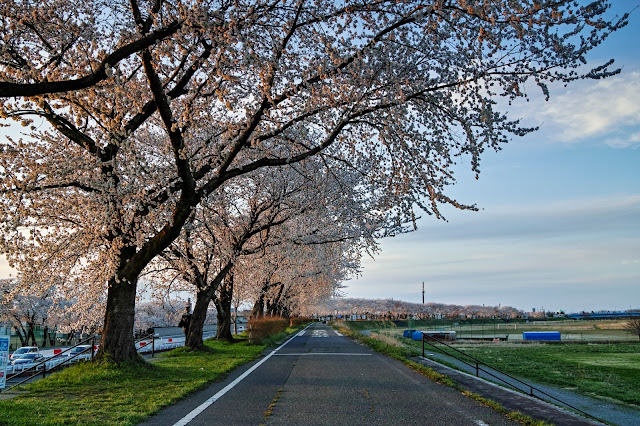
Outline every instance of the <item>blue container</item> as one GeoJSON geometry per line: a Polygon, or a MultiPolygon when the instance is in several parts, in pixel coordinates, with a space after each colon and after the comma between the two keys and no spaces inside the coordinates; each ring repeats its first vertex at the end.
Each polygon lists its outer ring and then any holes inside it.
{"type": "Polygon", "coordinates": [[[523,340],[540,341],[561,341],[561,333],[557,331],[549,331],[547,332],[523,332],[523,340]]]}
{"type": "Polygon", "coordinates": [[[412,334],[416,331],[414,330],[404,330],[403,335],[403,337],[407,338],[411,338],[412,334]]]}
{"type": "Polygon", "coordinates": [[[421,341],[422,341],[423,337],[423,335],[422,331],[414,331],[411,336],[412,340],[421,341]]]}

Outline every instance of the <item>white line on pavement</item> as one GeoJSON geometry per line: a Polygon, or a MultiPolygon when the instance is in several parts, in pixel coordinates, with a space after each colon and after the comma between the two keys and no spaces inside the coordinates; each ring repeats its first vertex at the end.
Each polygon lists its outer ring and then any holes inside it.
{"type": "Polygon", "coordinates": [[[281,354],[275,354],[275,356],[319,356],[317,355],[332,356],[334,355],[339,356],[372,356],[372,354],[354,353],[283,353],[281,354]]]}
{"type": "Polygon", "coordinates": [[[304,330],[310,326],[308,326],[270,353],[264,358],[253,366],[232,382],[203,403],[173,425],[174,426],[183,426],[187,424],[230,390],[266,361],[278,351],[290,342],[295,338],[304,334],[304,330]]]}

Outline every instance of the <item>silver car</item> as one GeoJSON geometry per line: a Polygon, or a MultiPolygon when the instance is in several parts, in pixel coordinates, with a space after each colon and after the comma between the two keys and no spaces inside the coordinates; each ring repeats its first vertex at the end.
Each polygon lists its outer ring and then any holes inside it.
{"type": "Polygon", "coordinates": [[[31,352],[33,353],[28,353],[20,354],[14,357],[14,358],[11,362],[12,365],[26,364],[33,363],[38,363],[44,361],[44,356],[39,353],[35,353],[31,352]]]}

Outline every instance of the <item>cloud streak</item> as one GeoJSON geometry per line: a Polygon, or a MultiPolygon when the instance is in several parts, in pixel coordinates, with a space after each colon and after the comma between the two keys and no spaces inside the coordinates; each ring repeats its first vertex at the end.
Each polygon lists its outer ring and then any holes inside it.
{"type": "Polygon", "coordinates": [[[634,71],[599,81],[595,84],[591,81],[577,82],[563,93],[553,95],[548,102],[534,100],[526,108],[526,116],[531,117],[535,122],[542,123],[541,128],[544,133],[554,135],[548,139],[566,143],[575,143],[597,138],[614,148],[640,147],[640,72],[634,71]]]}
{"type": "Polygon", "coordinates": [[[496,206],[477,213],[461,213],[450,217],[450,222],[424,221],[418,232],[383,241],[382,257],[375,261],[365,261],[363,278],[349,282],[348,294],[354,297],[404,297],[410,301],[419,301],[419,284],[424,281],[429,288],[429,301],[466,304],[475,303],[501,303],[527,309],[533,306],[572,310],[614,308],[618,305],[605,305],[616,300],[640,300],[640,289],[637,285],[640,269],[636,254],[640,252],[640,194],[565,200],[547,204],[532,204],[524,206],[496,206]],[[587,299],[583,295],[601,293],[601,297],[587,299]],[[619,292],[615,297],[607,292],[613,287],[619,292]]]}

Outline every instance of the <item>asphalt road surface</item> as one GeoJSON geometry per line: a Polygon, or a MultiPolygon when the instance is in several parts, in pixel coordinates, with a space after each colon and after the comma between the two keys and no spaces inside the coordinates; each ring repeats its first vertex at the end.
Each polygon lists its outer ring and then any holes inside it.
{"type": "Polygon", "coordinates": [[[214,384],[207,389],[164,410],[148,420],[143,425],[336,425],[349,424],[386,425],[497,425],[516,424],[493,410],[461,395],[459,391],[436,383],[411,370],[399,362],[379,354],[340,335],[325,324],[314,323],[275,351],[260,360],[235,371],[223,382],[214,384]]]}

